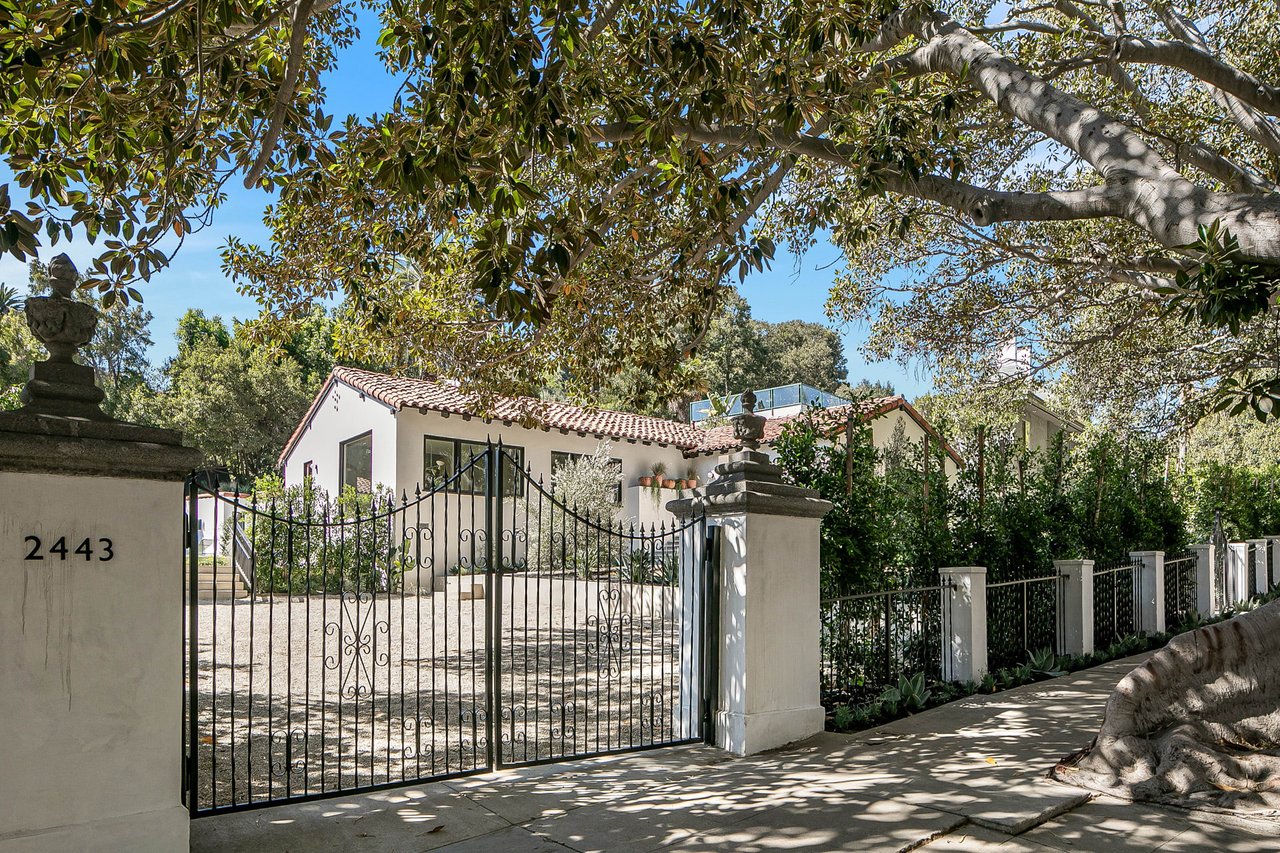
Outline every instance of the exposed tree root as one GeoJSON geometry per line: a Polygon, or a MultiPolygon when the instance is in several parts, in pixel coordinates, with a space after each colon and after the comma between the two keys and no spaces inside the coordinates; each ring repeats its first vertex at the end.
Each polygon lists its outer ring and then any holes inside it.
{"type": "Polygon", "coordinates": [[[1059,764],[1051,774],[1059,781],[1127,798],[1272,816],[1280,815],[1280,600],[1276,601],[1223,622],[1179,635],[1121,681],[1109,699],[1100,733],[1089,748],[1059,764]]]}

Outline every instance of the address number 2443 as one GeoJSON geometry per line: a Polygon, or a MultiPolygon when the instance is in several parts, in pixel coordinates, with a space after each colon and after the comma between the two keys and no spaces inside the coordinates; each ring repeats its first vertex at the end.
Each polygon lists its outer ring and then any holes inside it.
{"type": "Polygon", "coordinates": [[[25,536],[25,542],[29,549],[24,560],[36,561],[55,558],[64,561],[78,557],[82,557],[84,561],[91,561],[96,557],[97,561],[104,562],[111,561],[114,557],[112,540],[108,538],[99,538],[95,541],[92,537],[86,538],[73,549],[69,547],[66,536],[58,538],[56,542],[46,547],[40,538],[33,535],[25,536]]]}

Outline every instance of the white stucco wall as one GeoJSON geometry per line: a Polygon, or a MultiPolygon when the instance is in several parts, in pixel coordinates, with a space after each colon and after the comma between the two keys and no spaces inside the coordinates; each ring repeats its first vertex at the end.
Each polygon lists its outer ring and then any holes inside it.
{"type": "Polygon", "coordinates": [[[1037,451],[1043,451],[1049,448],[1059,431],[1066,430],[1069,446],[1071,436],[1079,433],[1079,427],[1046,410],[1035,398],[1026,403],[1018,427],[1026,430],[1028,448],[1037,451]]]}
{"type": "Polygon", "coordinates": [[[314,465],[316,486],[332,494],[338,493],[340,443],[369,431],[373,432],[372,465],[373,483],[390,488],[396,486],[396,413],[386,405],[341,382],[333,381],[329,385],[302,434],[285,461],[284,477],[287,484],[293,485],[302,483],[304,464],[309,461],[314,465]]]}
{"type": "Polygon", "coordinates": [[[7,591],[0,599],[0,722],[0,853],[64,853],[68,851],[187,851],[188,814],[181,804],[182,685],[181,654],[183,640],[182,483],[24,473],[0,473],[0,573],[7,591]],[[43,559],[29,561],[27,535],[41,538],[43,559]],[[61,538],[67,543],[66,560],[49,550],[61,538]],[[90,541],[90,558],[73,552],[86,538],[90,541]]]}
{"type": "MultiPolygon", "coordinates": [[[[900,427],[904,439],[918,447],[928,434],[915,419],[902,409],[896,409],[872,420],[870,424],[873,444],[876,448],[883,449],[891,444],[900,427]]],[[[958,471],[955,461],[948,454],[944,458],[945,473],[948,478],[954,478],[958,471]]],[[[936,439],[932,446],[936,451],[936,439]]]]}

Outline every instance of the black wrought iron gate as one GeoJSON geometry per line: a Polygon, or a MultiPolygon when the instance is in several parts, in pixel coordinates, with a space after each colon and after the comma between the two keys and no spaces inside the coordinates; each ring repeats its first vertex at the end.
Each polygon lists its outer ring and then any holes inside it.
{"type": "Polygon", "coordinates": [[[569,505],[496,444],[429,489],[407,495],[346,493],[332,498],[304,484],[243,497],[211,491],[191,481],[187,496],[185,697],[186,802],[194,816],[457,776],[493,769],[698,741],[708,735],[711,711],[705,682],[715,665],[704,643],[708,590],[715,577],[704,519],[645,529],[569,505]]]}

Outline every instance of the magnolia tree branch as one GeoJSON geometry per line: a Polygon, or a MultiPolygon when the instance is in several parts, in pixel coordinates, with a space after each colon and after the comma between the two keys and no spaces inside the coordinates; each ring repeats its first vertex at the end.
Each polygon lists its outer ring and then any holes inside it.
{"type": "MultiPolygon", "coordinates": [[[[1276,184],[1237,164],[1209,146],[1197,140],[1188,142],[1164,137],[1165,144],[1173,147],[1175,159],[1180,157],[1229,188],[1237,191],[1263,193],[1276,191],[1276,184]]],[[[1151,102],[1113,53],[1105,62],[1089,63],[1095,68],[1105,68],[1107,77],[1132,98],[1137,115],[1145,124],[1151,120],[1151,102]]],[[[1104,40],[1108,38],[1095,19],[1070,0],[1059,0],[1055,8],[1063,14],[1080,22],[1092,33],[1104,40]]]]}
{"type": "Polygon", "coordinates": [[[1112,39],[1111,53],[1117,61],[1125,63],[1162,65],[1179,69],[1214,88],[1228,94],[1269,115],[1280,115],[1280,88],[1268,85],[1253,75],[1227,64],[1206,51],[1182,41],[1161,40],[1124,35],[1112,39]]]}
{"type": "MultiPolygon", "coordinates": [[[[1209,85],[1207,89],[1211,97],[1241,129],[1274,156],[1280,156],[1280,135],[1268,117],[1264,113],[1232,94],[1228,93],[1217,87],[1209,85]]],[[[1155,10],[1169,30],[1185,42],[1208,55],[1210,47],[1194,23],[1164,5],[1155,10]]]]}
{"type": "Polygon", "coordinates": [[[270,161],[282,130],[285,115],[295,92],[304,56],[309,21],[316,0],[299,0],[294,16],[290,38],[289,53],[284,74],[270,113],[266,131],[261,141],[258,153],[244,180],[245,188],[256,187],[270,161]]]}
{"type": "MultiPolygon", "coordinates": [[[[136,18],[115,21],[106,25],[102,30],[101,38],[108,39],[117,36],[141,33],[159,27],[174,15],[191,5],[196,0],[177,0],[171,3],[162,3],[146,9],[136,18]]],[[[34,49],[35,56],[41,62],[70,54],[82,46],[84,33],[77,29],[41,48],[34,49]]],[[[25,53],[20,52],[15,58],[4,64],[3,70],[8,71],[16,70],[30,64],[25,53]]]]}
{"type": "Polygon", "coordinates": [[[1080,155],[1122,197],[1120,216],[1141,227],[1164,246],[1179,247],[1196,241],[1198,227],[1218,221],[1239,239],[1243,253],[1251,259],[1273,263],[1280,260],[1280,200],[1251,194],[1211,192],[1192,183],[1164,160],[1139,134],[1101,110],[1057,88],[1023,68],[948,17],[936,12],[923,12],[912,19],[911,29],[924,43],[921,49],[932,70],[959,78],[990,100],[998,109],[1080,155]]]}

